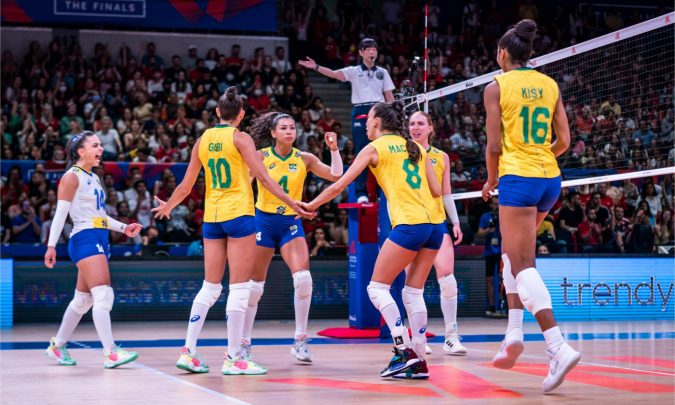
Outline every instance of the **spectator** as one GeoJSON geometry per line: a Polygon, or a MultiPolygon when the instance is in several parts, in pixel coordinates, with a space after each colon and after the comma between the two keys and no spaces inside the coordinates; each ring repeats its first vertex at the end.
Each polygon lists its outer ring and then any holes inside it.
{"type": "Polygon", "coordinates": [[[272,67],[279,73],[283,75],[287,72],[292,69],[290,62],[285,58],[285,50],[282,46],[276,47],[274,58],[272,62],[272,67]]]}
{"type": "Polygon", "coordinates": [[[627,242],[628,251],[635,253],[652,253],[654,245],[654,233],[650,224],[649,219],[644,210],[638,209],[635,215],[632,230],[628,233],[627,242]]]}
{"type": "Polygon", "coordinates": [[[661,197],[657,191],[652,179],[648,179],[646,183],[643,185],[642,192],[638,201],[638,207],[644,200],[649,206],[650,212],[654,215],[659,215],[663,210],[663,206],[661,197]]]}
{"type": "Polygon", "coordinates": [[[484,240],[484,250],[483,255],[485,260],[486,280],[486,288],[489,305],[486,315],[491,316],[496,314],[495,299],[495,291],[493,283],[495,273],[499,268],[501,257],[501,236],[499,226],[499,206],[497,197],[490,198],[490,210],[482,215],[480,219],[478,231],[476,236],[484,240]]]}
{"type": "Polygon", "coordinates": [[[601,246],[603,245],[602,232],[602,225],[597,221],[596,211],[590,208],[588,208],[586,212],[586,218],[578,226],[578,241],[581,242],[584,253],[596,253],[601,251],[601,246]]]}
{"type": "Polygon", "coordinates": [[[326,232],[324,228],[316,228],[313,233],[313,240],[311,246],[312,246],[310,256],[325,256],[326,252],[326,249],[330,247],[329,243],[326,239],[326,232]]]}
{"type": "Polygon", "coordinates": [[[620,252],[624,252],[625,250],[626,237],[632,228],[632,224],[630,220],[624,216],[624,211],[623,207],[619,206],[614,207],[613,227],[612,229],[613,233],[613,237],[617,247],[620,252]]]}
{"type": "Polygon", "coordinates": [[[580,196],[578,192],[573,191],[568,194],[566,201],[565,199],[558,215],[559,221],[559,229],[557,239],[560,240],[564,240],[569,246],[575,242],[574,236],[578,229],[579,224],[583,221],[584,217],[583,213],[583,209],[580,202],[580,196]]]}
{"type": "Polygon", "coordinates": [[[112,161],[117,160],[118,155],[123,149],[118,132],[112,126],[112,119],[109,117],[104,117],[101,121],[101,129],[96,134],[99,138],[104,151],[103,154],[103,160],[107,160],[112,161]]]}
{"type": "Polygon", "coordinates": [[[147,189],[147,183],[141,179],[134,182],[132,191],[124,194],[131,213],[131,217],[138,219],[138,222],[146,228],[153,224],[153,216],[151,211],[152,205],[152,200],[150,194],[147,189]]]}
{"type": "Polygon", "coordinates": [[[337,245],[347,245],[349,240],[348,231],[348,214],[346,210],[342,209],[338,211],[338,214],[334,221],[329,224],[329,235],[332,242],[337,245]]]}
{"type": "Polygon", "coordinates": [[[671,211],[668,210],[663,212],[654,230],[655,232],[655,245],[663,245],[672,246],[674,242],[673,236],[675,232],[674,223],[671,211]]]}
{"type": "Polygon", "coordinates": [[[12,218],[12,242],[17,243],[40,243],[41,229],[42,222],[36,214],[34,209],[30,204],[30,200],[26,199],[20,202],[21,211],[20,214],[12,218]]]}

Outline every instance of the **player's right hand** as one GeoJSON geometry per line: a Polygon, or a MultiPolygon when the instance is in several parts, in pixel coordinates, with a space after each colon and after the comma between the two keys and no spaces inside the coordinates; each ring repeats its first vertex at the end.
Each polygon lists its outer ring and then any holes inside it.
{"type": "Polygon", "coordinates": [[[305,68],[310,69],[316,69],[317,65],[317,64],[312,58],[308,57],[306,57],[306,60],[299,60],[298,63],[305,68]]]}
{"type": "Polygon", "coordinates": [[[159,205],[156,207],[151,209],[151,212],[155,213],[154,214],[154,218],[157,219],[161,219],[165,218],[170,219],[170,215],[171,209],[168,207],[166,202],[160,199],[156,196],[154,198],[155,202],[159,205]]]}
{"type": "Polygon", "coordinates": [[[47,268],[53,268],[56,263],[56,252],[55,248],[50,246],[47,250],[44,257],[44,263],[47,268]]]}
{"type": "Polygon", "coordinates": [[[300,217],[306,218],[308,219],[312,219],[316,216],[316,212],[307,209],[307,204],[303,202],[299,201],[297,201],[290,207],[297,213],[296,220],[300,217]]]}

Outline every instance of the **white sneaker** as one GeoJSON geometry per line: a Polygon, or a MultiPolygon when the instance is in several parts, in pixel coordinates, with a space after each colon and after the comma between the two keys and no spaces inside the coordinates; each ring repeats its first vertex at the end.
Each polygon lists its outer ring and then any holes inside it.
{"type": "Polygon", "coordinates": [[[522,353],[524,349],[523,337],[522,334],[514,333],[509,333],[502,342],[500,349],[493,358],[492,362],[493,366],[502,369],[509,369],[514,366],[518,358],[522,353]]]}
{"type": "Polygon", "coordinates": [[[425,352],[426,355],[430,355],[432,354],[432,350],[430,346],[428,345],[426,345],[425,352]]]}
{"type": "Polygon", "coordinates": [[[460,356],[464,356],[468,354],[468,350],[460,343],[460,337],[455,333],[449,333],[446,337],[445,342],[443,346],[443,351],[450,355],[460,356]]]}
{"type": "Polygon", "coordinates": [[[546,351],[549,357],[549,364],[548,373],[543,382],[542,389],[544,393],[548,393],[558,387],[563,382],[566,375],[573,368],[577,365],[581,357],[579,353],[566,343],[563,343],[555,354],[548,350],[546,351]]]}
{"type": "Polygon", "coordinates": [[[306,334],[295,339],[295,341],[291,349],[291,354],[296,357],[297,361],[312,363],[312,356],[311,352],[308,347],[308,342],[311,340],[306,337],[306,334]]]}

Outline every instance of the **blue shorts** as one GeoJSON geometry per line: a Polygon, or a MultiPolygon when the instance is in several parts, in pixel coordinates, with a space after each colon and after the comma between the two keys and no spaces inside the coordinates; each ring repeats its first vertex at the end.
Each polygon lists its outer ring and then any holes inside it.
{"type": "Polygon", "coordinates": [[[240,238],[248,236],[255,233],[255,224],[254,217],[249,215],[245,215],[227,221],[217,222],[203,222],[202,233],[204,239],[223,239],[228,237],[235,238],[240,238]]]}
{"type": "Polygon", "coordinates": [[[388,239],[400,246],[411,251],[418,251],[423,248],[435,250],[440,249],[445,233],[447,233],[447,227],[444,222],[440,224],[417,224],[413,225],[401,224],[396,226],[389,234],[388,239]]]}
{"type": "Polygon", "coordinates": [[[72,236],[68,243],[68,252],[72,262],[76,264],[80,261],[86,258],[97,255],[103,255],[107,258],[109,258],[110,254],[109,229],[85,229],[72,236]]]}
{"type": "Polygon", "coordinates": [[[504,175],[499,180],[499,205],[515,207],[531,207],[536,206],[539,212],[548,212],[554,205],[559,197],[561,189],[561,177],[549,178],[532,178],[513,175],[504,175]]]}
{"type": "Polygon", "coordinates": [[[268,213],[256,210],[255,222],[256,234],[256,242],[258,246],[269,248],[281,247],[292,240],[300,237],[304,238],[305,235],[301,219],[295,219],[295,215],[281,215],[268,213]]]}

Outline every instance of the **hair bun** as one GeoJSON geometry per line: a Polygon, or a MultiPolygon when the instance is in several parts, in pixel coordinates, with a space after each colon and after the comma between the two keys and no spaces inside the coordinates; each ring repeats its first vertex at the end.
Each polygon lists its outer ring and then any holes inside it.
{"type": "Polygon", "coordinates": [[[231,86],[227,88],[225,94],[228,101],[234,101],[237,95],[238,91],[236,86],[231,86]]]}
{"type": "Polygon", "coordinates": [[[517,37],[522,40],[531,43],[533,42],[537,31],[537,27],[536,23],[532,20],[528,19],[524,19],[517,23],[514,28],[514,32],[517,37]]]}

